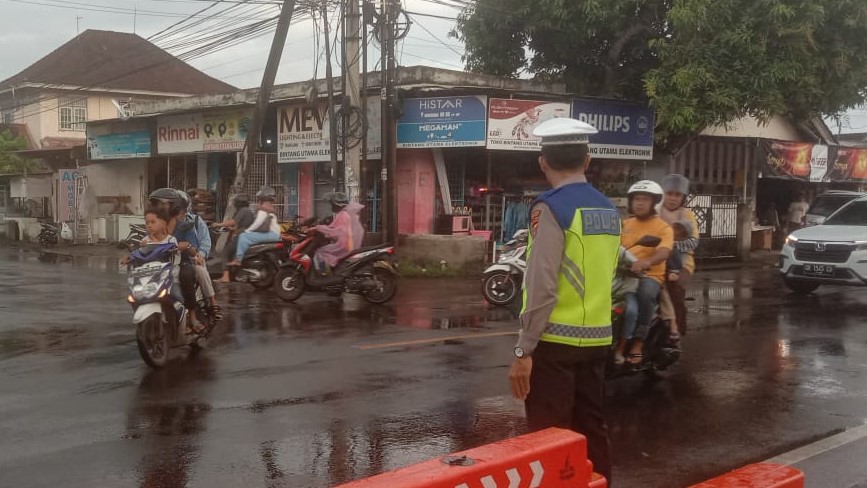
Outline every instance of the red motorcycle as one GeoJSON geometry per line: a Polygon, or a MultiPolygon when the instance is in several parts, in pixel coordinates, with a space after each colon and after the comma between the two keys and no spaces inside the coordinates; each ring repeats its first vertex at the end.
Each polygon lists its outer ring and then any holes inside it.
{"type": "Polygon", "coordinates": [[[303,233],[303,240],[294,246],[290,252],[288,261],[281,264],[281,268],[276,278],[277,285],[276,292],[278,297],[285,301],[293,302],[297,300],[306,292],[322,292],[337,295],[344,292],[362,295],[369,303],[380,304],[388,302],[395,295],[398,275],[394,259],[394,247],[390,245],[382,245],[363,248],[357,250],[339,262],[328,275],[321,275],[314,269],[312,256],[316,250],[328,241],[321,233],[314,232],[303,233]]]}

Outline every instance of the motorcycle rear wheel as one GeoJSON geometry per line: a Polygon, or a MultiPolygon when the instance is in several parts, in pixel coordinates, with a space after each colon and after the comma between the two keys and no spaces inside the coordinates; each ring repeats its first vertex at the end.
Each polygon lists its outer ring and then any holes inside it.
{"type": "Polygon", "coordinates": [[[282,301],[293,302],[297,300],[304,294],[306,287],[306,283],[304,275],[297,268],[287,268],[280,271],[277,275],[276,280],[277,284],[276,289],[276,294],[282,301]]]}
{"type": "Polygon", "coordinates": [[[142,358],[148,366],[157,369],[163,367],[167,361],[169,349],[168,336],[162,318],[159,314],[154,314],[137,326],[136,339],[139,351],[142,358]]]}
{"type": "Polygon", "coordinates": [[[498,306],[505,306],[511,304],[517,297],[520,291],[520,285],[512,274],[504,271],[492,271],[483,276],[482,294],[487,301],[493,305],[498,306]],[[504,287],[502,292],[498,289],[500,286],[504,287]]]}
{"type": "Polygon", "coordinates": [[[367,301],[373,304],[382,304],[391,300],[397,292],[397,277],[392,273],[384,269],[374,268],[373,273],[373,278],[377,283],[377,288],[373,290],[365,292],[364,296],[367,301]]]}
{"type": "Polygon", "coordinates": [[[269,262],[264,265],[263,270],[265,274],[265,278],[261,280],[257,281],[251,281],[252,286],[257,289],[261,290],[270,288],[274,285],[275,281],[275,277],[278,273],[276,267],[269,262]]]}

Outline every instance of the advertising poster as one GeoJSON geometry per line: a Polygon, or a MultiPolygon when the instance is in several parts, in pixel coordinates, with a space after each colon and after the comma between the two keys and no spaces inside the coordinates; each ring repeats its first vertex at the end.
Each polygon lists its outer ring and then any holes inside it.
{"type": "Polygon", "coordinates": [[[639,104],[607,100],[587,99],[575,99],[572,104],[572,117],[594,126],[600,132],[590,138],[591,155],[598,159],[641,160],[647,161],[653,159],[654,119],[654,112],[650,107],[639,104]]]}
{"type": "Polygon", "coordinates": [[[252,121],[252,110],[238,110],[218,112],[206,114],[199,113],[161,117],[157,118],[157,148],[158,154],[185,154],[210,151],[215,152],[235,152],[243,150],[249,128],[252,121]]]}
{"type": "Polygon", "coordinates": [[[58,190],[57,195],[58,217],[58,221],[65,222],[75,220],[75,179],[79,174],[79,170],[75,169],[61,169],[58,173],[58,190]]]}
{"type": "MultiPolygon", "coordinates": [[[[327,102],[321,101],[312,105],[303,102],[278,107],[277,128],[278,163],[309,162],[317,162],[330,161],[330,132],[327,102]]],[[[381,159],[382,133],[381,105],[378,99],[369,99],[367,107],[367,159],[381,159]]],[[[343,152],[338,145],[338,160],[343,160],[343,152]]],[[[340,109],[336,106],[335,111],[340,109]]]]}
{"type": "Polygon", "coordinates": [[[87,141],[87,152],[89,160],[107,160],[118,159],[147,158],[151,156],[151,135],[150,131],[145,130],[127,133],[115,133],[99,135],[92,135],[88,134],[87,141]]]}
{"type": "Polygon", "coordinates": [[[533,130],[541,123],[554,118],[564,118],[570,116],[570,107],[569,103],[493,98],[489,100],[488,117],[487,139],[486,148],[496,150],[525,151],[538,152],[541,148],[540,139],[533,135],[533,130]]]}
{"type": "Polygon", "coordinates": [[[486,143],[487,97],[479,95],[473,96],[422,98],[407,99],[404,103],[404,114],[397,122],[397,148],[476,147],[484,147],[486,143]]]}
{"type": "Polygon", "coordinates": [[[776,176],[790,177],[812,182],[821,182],[830,181],[830,176],[837,171],[828,172],[829,150],[828,146],[797,142],[762,140],[767,153],[766,167],[771,175],[776,176]]]}
{"type": "Polygon", "coordinates": [[[863,182],[867,181],[867,148],[844,147],[842,146],[837,148],[837,155],[835,159],[835,163],[829,170],[829,180],[834,181],[859,181],[863,182]]]}

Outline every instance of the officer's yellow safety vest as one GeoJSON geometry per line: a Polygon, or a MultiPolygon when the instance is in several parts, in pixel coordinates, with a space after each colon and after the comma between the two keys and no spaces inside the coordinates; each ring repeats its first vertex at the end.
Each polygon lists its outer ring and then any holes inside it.
{"type": "MultiPolygon", "coordinates": [[[[541,337],[542,341],[580,347],[609,346],[612,342],[611,312],[612,302],[612,284],[619,256],[621,225],[619,213],[609,200],[587,183],[577,183],[564,186],[541,195],[536,202],[545,202],[557,218],[565,235],[564,250],[558,277],[557,303],[549,318],[548,327],[541,337]]],[[[528,260],[533,248],[532,230],[528,243],[528,260]]],[[[527,292],[524,288],[524,307],[526,310],[527,292]]]]}

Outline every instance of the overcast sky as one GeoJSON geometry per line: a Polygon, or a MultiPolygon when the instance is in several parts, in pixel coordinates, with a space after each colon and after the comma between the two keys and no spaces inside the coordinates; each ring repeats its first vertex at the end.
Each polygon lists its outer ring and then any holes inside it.
{"type": "MultiPolygon", "coordinates": [[[[95,29],[137,33],[145,39],[153,35],[212,3],[205,0],[0,0],[3,25],[0,31],[0,80],[14,75],[75,36],[78,30],[95,29]]],[[[412,14],[413,25],[408,35],[398,47],[397,53],[401,66],[423,65],[462,70],[461,55],[464,51],[460,42],[447,36],[455,21],[412,14]]],[[[273,33],[271,28],[261,36],[236,46],[188,61],[192,65],[215,77],[240,88],[259,86],[273,33]]],[[[325,71],[322,40],[317,50],[314,41],[316,37],[313,22],[309,18],[291,26],[276,83],[284,83],[311,79],[318,64],[318,75],[323,78],[325,71]]],[[[252,0],[250,5],[237,5],[240,0],[227,0],[208,13],[235,5],[235,10],[205,24],[210,31],[219,30],[218,25],[241,17],[247,19],[246,23],[276,15],[278,7],[266,4],[275,0],[252,0]]],[[[458,14],[458,10],[438,4],[433,0],[403,0],[408,11],[453,18],[458,14]]],[[[370,55],[370,67],[372,71],[378,55],[373,46],[370,55]]],[[[165,47],[170,40],[156,40],[155,44],[165,47]]],[[[176,56],[185,51],[181,48],[169,50],[176,56]]],[[[177,36],[182,37],[201,25],[177,36]]],[[[335,62],[335,74],[340,71],[335,62]]]]}

